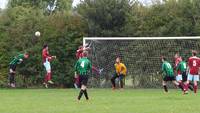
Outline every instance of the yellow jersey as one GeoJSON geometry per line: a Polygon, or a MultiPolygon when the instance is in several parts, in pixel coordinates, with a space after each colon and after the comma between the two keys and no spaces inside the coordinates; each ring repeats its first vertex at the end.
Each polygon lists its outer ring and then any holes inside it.
{"type": "Polygon", "coordinates": [[[126,75],[127,74],[127,70],[126,66],[122,63],[117,64],[116,62],[115,66],[116,72],[117,74],[121,74],[126,75]]]}

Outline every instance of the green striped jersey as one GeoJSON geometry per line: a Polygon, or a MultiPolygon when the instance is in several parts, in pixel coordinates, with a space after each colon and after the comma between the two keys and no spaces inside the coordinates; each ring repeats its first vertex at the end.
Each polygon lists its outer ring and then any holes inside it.
{"type": "Polygon", "coordinates": [[[19,55],[14,57],[12,61],[11,60],[10,65],[16,65],[21,63],[20,59],[24,59],[24,54],[19,54],[19,55]]]}
{"type": "Polygon", "coordinates": [[[91,70],[92,66],[91,62],[90,61],[90,60],[85,57],[84,57],[80,59],[76,62],[75,69],[77,73],[78,71],[78,74],[83,75],[87,75],[90,70],[91,70]]]}

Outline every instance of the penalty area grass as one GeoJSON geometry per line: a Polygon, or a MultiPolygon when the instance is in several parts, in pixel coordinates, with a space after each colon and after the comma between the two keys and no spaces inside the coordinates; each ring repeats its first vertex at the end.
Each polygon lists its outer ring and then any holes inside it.
{"type": "Polygon", "coordinates": [[[88,91],[90,99],[89,101],[86,101],[84,95],[79,103],[76,99],[80,90],[74,89],[0,89],[0,113],[200,113],[200,98],[199,94],[195,95],[192,91],[187,95],[182,95],[181,90],[169,89],[169,93],[165,94],[162,89],[124,89],[123,91],[117,90],[113,91],[110,89],[89,89],[88,91]]]}

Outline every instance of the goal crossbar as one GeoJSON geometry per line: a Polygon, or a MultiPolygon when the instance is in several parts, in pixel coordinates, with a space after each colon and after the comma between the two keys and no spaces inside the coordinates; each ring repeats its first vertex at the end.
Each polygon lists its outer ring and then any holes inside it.
{"type": "Polygon", "coordinates": [[[83,45],[87,44],[86,43],[86,40],[169,40],[172,39],[170,40],[174,39],[172,40],[179,39],[200,39],[200,36],[193,36],[191,37],[84,37],[83,40],[83,45]]]}

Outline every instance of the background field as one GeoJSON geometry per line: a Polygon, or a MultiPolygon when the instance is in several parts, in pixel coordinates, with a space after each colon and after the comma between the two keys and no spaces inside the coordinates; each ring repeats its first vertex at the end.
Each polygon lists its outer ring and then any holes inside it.
{"type": "Polygon", "coordinates": [[[199,95],[195,95],[192,93],[188,95],[182,95],[181,91],[175,90],[170,90],[170,93],[164,94],[161,89],[142,89],[118,91],[113,91],[109,89],[90,89],[89,92],[91,99],[89,102],[84,99],[78,103],[76,100],[76,97],[78,93],[78,90],[72,89],[27,89],[2,89],[0,92],[0,112],[3,113],[199,113],[200,109],[199,105],[200,97],[199,95]]]}

